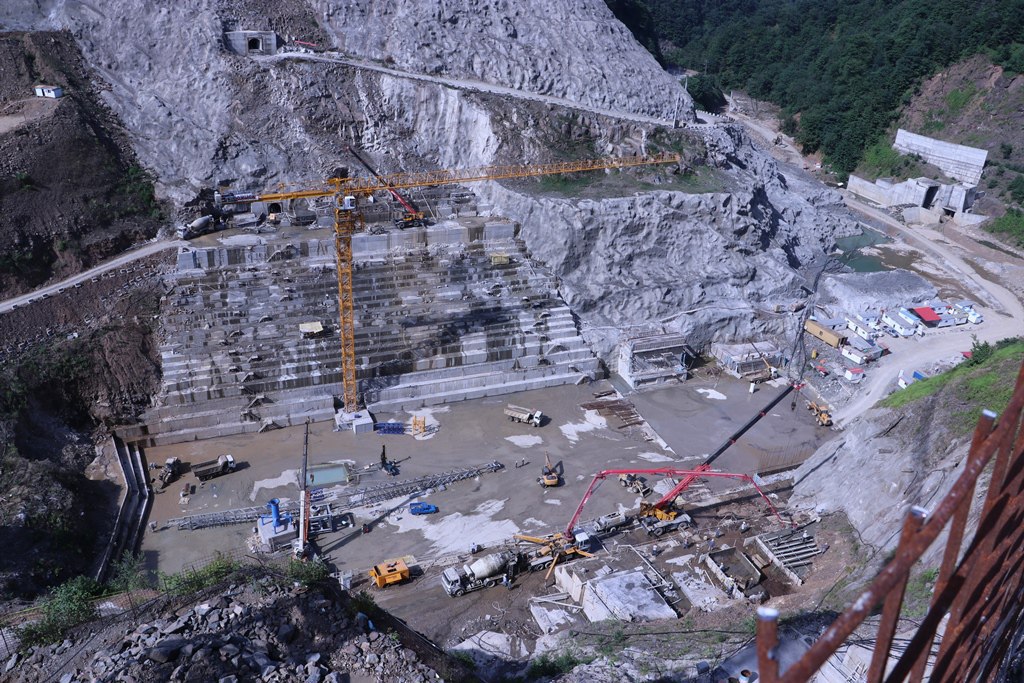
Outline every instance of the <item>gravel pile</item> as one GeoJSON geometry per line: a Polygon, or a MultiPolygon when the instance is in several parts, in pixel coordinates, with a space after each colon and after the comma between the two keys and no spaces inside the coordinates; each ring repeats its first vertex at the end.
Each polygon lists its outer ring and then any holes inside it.
{"type": "Polygon", "coordinates": [[[6,662],[5,681],[116,681],[128,683],[146,681],[210,681],[232,683],[243,681],[325,683],[359,680],[418,683],[439,678],[414,650],[404,646],[395,631],[381,632],[365,614],[344,605],[323,589],[285,588],[268,576],[245,584],[234,584],[206,599],[144,621],[133,627],[123,621],[108,626],[105,633],[91,633],[87,629],[58,645],[35,648],[6,662]]]}

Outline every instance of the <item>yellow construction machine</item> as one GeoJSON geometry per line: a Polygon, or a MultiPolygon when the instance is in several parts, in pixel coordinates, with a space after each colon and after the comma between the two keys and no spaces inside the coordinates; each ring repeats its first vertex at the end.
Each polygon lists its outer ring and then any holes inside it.
{"type": "Polygon", "coordinates": [[[569,560],[576,556],[593,557],[593,540],[589,534],[581,531],[576,533],[571,539],[561,532],[542,537],[515,534],[514,539],[535,544],[539,546],[525,555],[530,572],[547,569],[545,580],[549,577],[559,560],[569,560]]]}
{"type": "Polygon", "coordinates": [[[812,412],[816,421],[819,426],[828,427],[832,426],[833,422],[830,410],[829,410],[827,405],[813,401],[807,401],[807,409],[812,412]]]}
{"type": "Polygon", "coordinates": [[[369,576],[376,587],[381,588],[404,581],[410,578],[411,573],[408,565],[404,559],[391,559],[375,566],[369,570],[369,576]]]}
{"type": "Polygon", "coordinates": [[[538,478],[538,482],[544,487],[558,487],[561,483],[561,477],[550,461],[549,453],[545,452],[545,464],[542,470],[542,476],[538,478]]]}

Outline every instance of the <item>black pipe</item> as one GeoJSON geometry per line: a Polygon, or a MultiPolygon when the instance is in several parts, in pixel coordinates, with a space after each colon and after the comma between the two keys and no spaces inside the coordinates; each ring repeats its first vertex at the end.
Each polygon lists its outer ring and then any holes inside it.
{"type": "Polygon", "coordinates": [[[787,384],[783,391],[768,404],[756,415],[738,430],[724,443],[704,461],[703,465],[709,465],[729,448],[746,432],[752,427],[789,394],[794,388],[794,384],[787,384]]]}

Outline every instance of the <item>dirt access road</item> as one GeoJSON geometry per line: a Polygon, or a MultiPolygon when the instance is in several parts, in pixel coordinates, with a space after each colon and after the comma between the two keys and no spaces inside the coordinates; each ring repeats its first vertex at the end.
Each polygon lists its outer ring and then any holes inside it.
{"type": "MultiPolygon", "coordinates": [[[[854,399],[835,411],[834,419],[838,427],[846,424],[873,406],[893,389],[900,371],[909,368],[923,367],[953,357],[971,348],[974,338],[991,343],[1009,337],[1024,335],[1024,308],[1016,295],[1005,287],[986,278],[959,255],[937,232],[924,228],[910,228],[887,213],[858,200],[847,191],[840,191],[847,205],[852,210],[889,227],[907,244],[928,256],[952,278],[966,284],[980,301],[985,319],[984,324],[929,331],[923,339],[899,340],[892,347],[894,351],[903,351],[885,356],[870,367],[864,384],[860,386],[854,399]]],[[[798,150],[791,139],[783,134],[781,146],[772,144],[778,133],[771,125],[743,113],[730,101],[729,116],[744,125],[772,156],[783,164],[799,169],[809,163],[798,150]]]]}
{"type": "Polygon", "coordinates": [[[834,416],[836,423],[842,425],[857,417],[887,395],[896,381],[900,370],[907,368],[907,357],[912,356],[914,366],[925,366],[956,355],[971,348],[974,338],[989,343],[1005,338],[1024,335],[1024,307],[1016,296],[1006,288],[983,277],[962,258],[940,240],[941,236],[927,229],[911,229],[882,211],[861,202],[847,192],[843,192],[846,203],[852,209],[895,230],[912,246],[933,257],[940,266],[954,277],[966,282],[984,303],[985,322],[980,325],[968,325],[949,329],[929,331],[922,340],[904,340],[899,346],[917,343],[917,348],[903,353],[893,353],[879,360],[867,374],[866,384],[861,387],[855,399],[838,410],[834,416]]]}
{"type": "Polygon", "coordinates": [[[639,123],[673,127],[675,123],[667,120],[626,111],[600,108],[566,99],[470,79],[459,79],[406,71],[382,66],[378,64],[343,57],[335,53],[316,54],[292,52],[287,52],[269,56],[255,56],[254,59],[259,62],[305,61],[339,64],[358,69],[374,71],[394,77],[432,83],[461,90],[487,93],[582,111],[607,117],[633,121],[639,123]]]}
{"type": "Polygon", "coordinates": [[[26,304],[61,293],[68,288],[80,285],[94,278],[116,269],[123,268],[134,262],[165,250],[174,249],[189,244],[182,240],[167,241],[163,240],[154,240],[137,249],[129,251],[80,273],[61,281],[45,285],[31,292],[15,297],[0,302],[0,314],[8,312],[26,304]]]}

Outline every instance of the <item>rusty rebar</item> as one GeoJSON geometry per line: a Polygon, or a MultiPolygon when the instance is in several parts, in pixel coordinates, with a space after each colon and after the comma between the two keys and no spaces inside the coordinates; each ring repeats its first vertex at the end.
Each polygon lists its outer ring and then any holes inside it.
{"type": "Polygon", "coordinates": [[[758,607],[757,612],[757,619],[756,642],[759,680],[765,683],[776,683],[779,679],[779,670],[777,657],[778,635],[777,630],[779,613],[777,609],[766,607],[758,607]]]}
{"type": "MultiPolygon", "coordinates": [[[[896,584],[885,597],[882,615],[878,629],[874,649],[867,676],[868,683],[876,683],[882,679],[888,660],[892,642],[898,623],[906,586],[909,576],[909,572],[898,577],[896,584]]],[[[913,506],[906,514],[896,554],[901,554],[911,543],[923,525],[928,513],[924,508],[913,506]]]]}
{"type": "MultiPolygon", "coordinates": [[[[879,602],[895,587],[908,576],[913,565],[937,538],[964,502],[972,499],[978,478],[990,460],[1008,441],[1012,442],[1017,435],[1020,417],[1024,409],[1024,365],[1021,366],[1013,396],[1002,420],[974,447],[961,475],[936,508],[932,516],[866,589],[826,630],[804,655],[788,669],[781,680],[787,683],[807,680],[818,670],[879,602]]],[[[921,652],[928,651],[943,610],[947,609],[968,579],[966,567],[962,563],[951,575],[939,598],[897,665],[900,676],[891,675],[889,680],[901,680],[907,676],[921,652]]],[[[1007,469],[1008,476],[1024,473],[1024,460],[1017,451],[1007,469]]],[[[979,525],[973,546],[986,536],[981,527],[987,526],[986,533],[999,526],[987,519],[987,525],[979,525]]],[[[945,647],[949,634],[948,628],[943,643],[945,647]]],[[[959,554],[959,546],[952,553],[959,554]]]]}
{"type": "MultiPolygon", "coordinates": [[[[934,606],[937,596],[941,594],[954,570],[959,557],[973,496],[968,496],[961,501],[957,508],[951,525],[939,571],[933,591],[931,606],[934,606]]],[[[980,446],[993,430],[997,416],[995,412],[985,409],[977,420],[968,456],[968,462],[975,461],[982,456],[980,446]]],[[[910,676],[911,683],[921,683],[927,663],[927,657],[931,650],[932,639],[919,653],[910,676]]],[[[991,497],[993,482],[990,481],[989,493],[991,497]]],[[[1001,448],[998,452],[1003,453],[1001,448]]]]}

